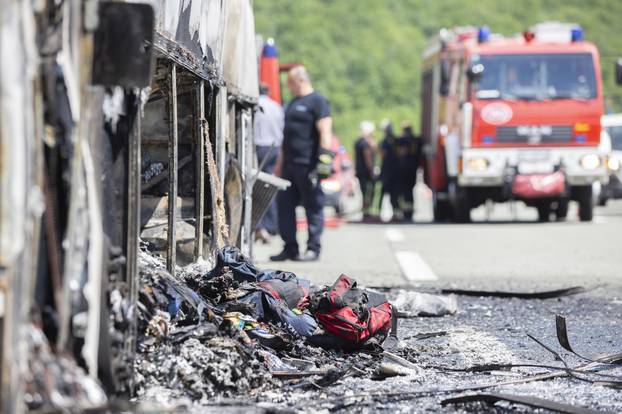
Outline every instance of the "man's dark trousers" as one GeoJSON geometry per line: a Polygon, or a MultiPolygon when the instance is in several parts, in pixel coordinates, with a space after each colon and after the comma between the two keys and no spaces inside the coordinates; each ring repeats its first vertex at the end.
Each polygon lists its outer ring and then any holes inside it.
{"type": "Polygon", "coordinates": [[[407,172],[400,177],[399,186],[399,193],[402,199],[402,207],[404,219],[409,221],[413,219],[412,218],[414,213],[414,196],[413,192],[416,181],[416,175],[414,178],[412,173],[407,172]]]}
{"type": "Polygon", "coordinates": [[[319,179],[314,180],[310,177],[312,170],[311,166],[297,164],[285,162],[282,169],[282,178],[291,181],[291,186],[278,194],[277,200],[279,215],[279,229],[281,236],[285,243],[285,250],[293,254],[298,254],[298,244],[296,238],[296,216],[295,209],[299,204],[305,208],[308,225],[308,238],[307,249],[320,253],[321,247],[321,236],[324,225],[323,209],[324,205],[324,195],[321,189],[319,179]]]}
{"type": "MultiPolygon", "coordinates": [[[[279,148],[270,146],[258,146],[255,147],[259,165],[263,164],[262,171],[271,174],[274,172],[278,156],[279,148]],[[267,157],[266,161],[263,160],[267,157]]],[[[271,234],[277,234],[278,230],[277,216],[278,216],[276,200],[273,200],[270,204],[264,216],[257,227],[260,229],[265,229],[271,234]]]]}

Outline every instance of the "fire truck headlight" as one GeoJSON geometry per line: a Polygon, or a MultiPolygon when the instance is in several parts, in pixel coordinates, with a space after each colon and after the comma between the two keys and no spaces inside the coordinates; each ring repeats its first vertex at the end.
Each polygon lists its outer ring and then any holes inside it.
{"type": "Polygon", "coordinates": [[[476,157],[472,158],[469,158],[467,162],[468,169],[475,171],[483,171],[487,170],[490,164],[489,160],[483,157],[476,157]]]}
{"type": "Polygon", "coordinates": [[[614,158],[609,158],[608,161],[607,165],[610,170],[614,171],[618,171],[620,168],[620,162],[618,159],[614,158]]]}
{"type": "Polygon", "coordinates": [[[581,158],[580,163],[583,168],[588,170],[592,170],[596,169],[601,166],[601,161],[599,156],[595,154],[587,154],[589,155],[585,155],[581,158]]]}

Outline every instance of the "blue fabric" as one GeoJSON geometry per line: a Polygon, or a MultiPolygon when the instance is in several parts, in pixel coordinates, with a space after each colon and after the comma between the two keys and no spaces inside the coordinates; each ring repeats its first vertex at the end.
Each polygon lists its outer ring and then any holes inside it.
{"type": "Polygon", "coordinates": [[[274,279],[278,279],[284,281],[292,280],[297,279],[300,281],[304,281],[309,282],[304,279],[298,279],[296,275],[294,273],[286,271],[267,269],[260,271],[257,276],[257,281],[262,282],[260,281],[265,281],[274,279]]]}
{"type": "MultiPolygon", "coordinates": [[[[278,279],[285,282],[291,282],[310,290],[310,280],[298,278],[293,272],[267,269],[263,270],[256,268],[247,256],[242,254],[238,248],[231,246],[227,246],[218,251],[215,268],[206,275],[207,279],[222,274],[222,268],[226,266],[232,271],[235,279],[242,282],[258,282],[278,279]]],[[[274,320],[286,323],[301,336],[309,336],[314,332],[317,326],[317,322],[308,312],[298,315],[292,311],[284,300],[277,299],[267,292],[260,288],[239,299],[240,302],[255,304],[254,317],[258,320],[274,320]]],[[[202,301],[196,293],[186,287],[182,295],[202,301]]],[[[171,310],[177,308],[177,300],[173,300],[167,304],[171,310]]],[[[175,299],[179,296],[172,294],[171,298],[175,299]]]]}
{"type": "Polygon", "coordinates": [[[231,246],[226,246],[219,250],[216,257],[216,264],[214,268],[206,274],[207,279],[221,275],[223,267],[227,267],[232,271],[234,279],[241,282],[257,282],[257,275],[261,272],[258,268],[254,266],[250,259],[243,255],[237,247],[231,246]]]}
{"type": "Polygon", "coordinates": [[[270,296],[262,291],[259,290],[252,292],[243,297],[238,300],[244,303],[254,304],[254,314],[252,315],[255,319],[259,321],[267,319],[268,317],[266,314],[266,306],[264,306],[264,296],[270,296]]]}
{"type": "Polygon", "coordinates": [[[309,314],[305,312],[300,315],[296,314],[292,310],[288,308],[284,301],[278,300],[266,293],[265,295],[265,299],[270,309],[280,321],[286,323],[300,335],[306,337],[311,336],[317,327],[317,321],[309,314]]]}
{"type": "Polygon", "coordinates": [[[253,316],[259,321],[264,320],[272,320],[288,324],[295,332],[302,336],[306,337],[311,336],[318,326],[315,318],[307,312],[303,312],[300,316],[289,309],[284,301],[276,299],[268,293],[260,290],[257,290],[238,300],[245,303],[251,303],[255,305],[255,311],[253,316]]]}
{"type": "Polygon", "coordinates": [[[151,277],[151,281],[145,283],[145,285],[151,286],[151,291],[154,298],[162,310],[166,310],[173,318],[177,317],[181,308],[184,307],[187,319],[195,317],[201,322],[204,310],[208,307],[205,301],[194,291],[171,276],[166,272],[162,271],[151,277]],[[192,315],[187,314],[192,310],[192,315]]]}
{"type": "Polygon", "coordinates": [[[167,312],[172,316],[170,317],[175,317],[180,308],[182,303],[181,298],[177,297],[172,297],[169,302],[168,305],[167,312]]]}
{"type": "MultiPolygon", "coordinates": [[[[243,282],[259,282],[272,279],[289,280],[298,278],[294,273],[286,271],[267,269],[260,269],[256,267],[248,257],[243,254],[237,247],[231,246],[226,246],[217,252],[216,259],[216,266],[204,276],[209,279],[221,275],[223,267],[228,267],[233,273],[234,279],[243,282]]],[[[190,290],[192,293],[197,294],[190,290]]]]}

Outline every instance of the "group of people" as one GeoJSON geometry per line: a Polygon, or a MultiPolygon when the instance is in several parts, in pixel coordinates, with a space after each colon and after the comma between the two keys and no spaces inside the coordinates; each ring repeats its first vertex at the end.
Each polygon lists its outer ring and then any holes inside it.
{"type": "Polygon", "coordinates": [[[358,179],[363,197],[363,220],[373,217],[374,210],[380,212],[384,196],[388,194],[393,211],[393,221],[412,222],[414,211],[414,202],[413,191],[416,181],[418,168],[420,161],[422,147],[419,138],[414,135],[410,124],[404,122],[400,135],[395,135],[391,121],[384,119],[379,126],[383,134],[383,138],[378,145],[375,135],[375,124],[370,121],[363,121],[360,126],[361,136],[355,143],[355,157],[356,175],[358,179]],[[379,181],[382,189],[377,194],[376,187],[379,181]],[[380,169],[376,162],[380,157],[380,169]]]}
{"type": "MultiPolygon", "coordinates": [[[[263,171],[282,177],[291,183],[287,189],[278,193],[276,203],[272,204],[256,230],[256,238],[266,241],[278,233],[284,242],[283,251],[269,258],[274,261],[292,260],[303,261],[314,261],[319,259],[321,251],[321,237],[324,226],[324,196],[320,184],[321,179],[329,177],[332,173],[335,154],[332,150],[332,120],[329,102],[326,98],[314,90],[307,70],[302,66],[296,66],[289,71],[286,82],[293,97],[285,109],[278,103],[269,98],[267,86],[262,84],[255,118],[254,135],[258,162],[263,171]],[[308,226],[308,238],[306,250],[300,251],[296,235],[296,208],[300,204],[305,209],[308,226]]],[[[385,136],[378,146],[375,139],[375,125],[367,120],[361,124],[361,137],[355,145],[356,172],[363,195],[363,209],[365,216],[369,217],[375,206],[374,200],[376,184],[380,180],[382,189],[377,203],[379,212],[384,194],[389,194],[394,213],[394,220],[412,221],[414,211],[413,194],[421,147],[409,124],[404,124],[399,136],[394,133],[390,122],[386,120],[380,125],[385,136]],[[381,159],[380,168],[376,166],[378,155],[381,159]]]]}

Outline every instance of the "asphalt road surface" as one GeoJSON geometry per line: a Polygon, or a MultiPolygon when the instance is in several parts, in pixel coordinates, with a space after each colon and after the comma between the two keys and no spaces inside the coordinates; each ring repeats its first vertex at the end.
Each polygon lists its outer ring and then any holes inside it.
{"type": "MultiPolygon", "coordinates": [[[[614,284],[622,285],[622,201],[610,201],[606,207],[596,207],[594,222],[578,222],[575,205],[571,204],[568,220],[564,222],[538,223],[536,209],[525,207],[522,203],[482,206],[472,212],[473,224],[436,224],[431,221],[431,204],[424,190],[417,194],[418,207],[414,223],[402,224],[359,224],[354,221],[347,222],[336,228],[326,228],[323,240],[324,245],[320,261],[312,263],[285,262],[281,263],[268,262],[269,255],[279,252],[282,246],[277,236],[269,245],[254,244],[254,258],[260,266],[292,271],[317,283],[331,283],[343,272],[369,286],[397,286],[406,285],[467,287],[472,286],[531,288],[551,286],[614,284]]],[[[299,231],[302,247],[307,235],[299,231]]],[[[390,212],[383,211],[382,215],[387,219],[390,212]]]]}
{"type": "MultiPolygon", "coordinates": [[[[590,380],[562,377],[553,380],[503,385],[499,382],[522,379],[532,374],[549,371],[536,368],[515,368],[510,371],[456,373],[455,369],[465,369],[482,364],[538,364],[561,366],[561,362],[526,335],[531,334],[561,354],[569,365],[575,367],[585,362],[560,348],[555,333],[555,314],[568,316],[570,341],[577,350],[593,356],[621,352],[622,327],[618,321],[622,310],[622,201],[610,202],[607,207],[597,207],[593,223],[582,223],[577,220],[576,207],[572,205],[566,222],[538,223],[536,211],[519,204],[484,206],[472,212],[473,224],[432,224],[429,194],[421,189],[417,195],[417,211],[415,224],[359,224],[352,222],[326,230],[321,261],[313,263],[282,262],[277,264],[267,261],[268,255],[280,251],[281,245],[276,239],[269,245],[255,244],[255,258],[260,266],[292,271],[317,283],[332,283],[340,273],[346,273],[367,286],[396,287],[387,291],[391,298],[402,293],[397,287],[437,293],[443,287],[490,290],[538,291],[579,285],[588,288],[587,292],[572,296],[542,300],[531,300],[458,296],[458,313],[447,317],[399,319],[400,354],[422,369],[419,373],[377,381],[366,378],[346,378],[331,388],[305,394],[277,392],[262,396],[257,402],[275,403],[279,406],[324,408],[338,412],[499,412],[534,412],[526,407],[505,404],[441,406],[442,398],[463,394],[469,387],[494,384],[488,391],[523,396],[531,396],[605,412],[622,412],[622,392],[590,380]]],[[[618,378],[622,377],[622,368],[611,367],[605,372],[618,378]]],[[[384,209],[382,215],[386,220],[391,214],[384,209]]],[[[300,231],[301,242],[306,236],[300,231]]]]}

